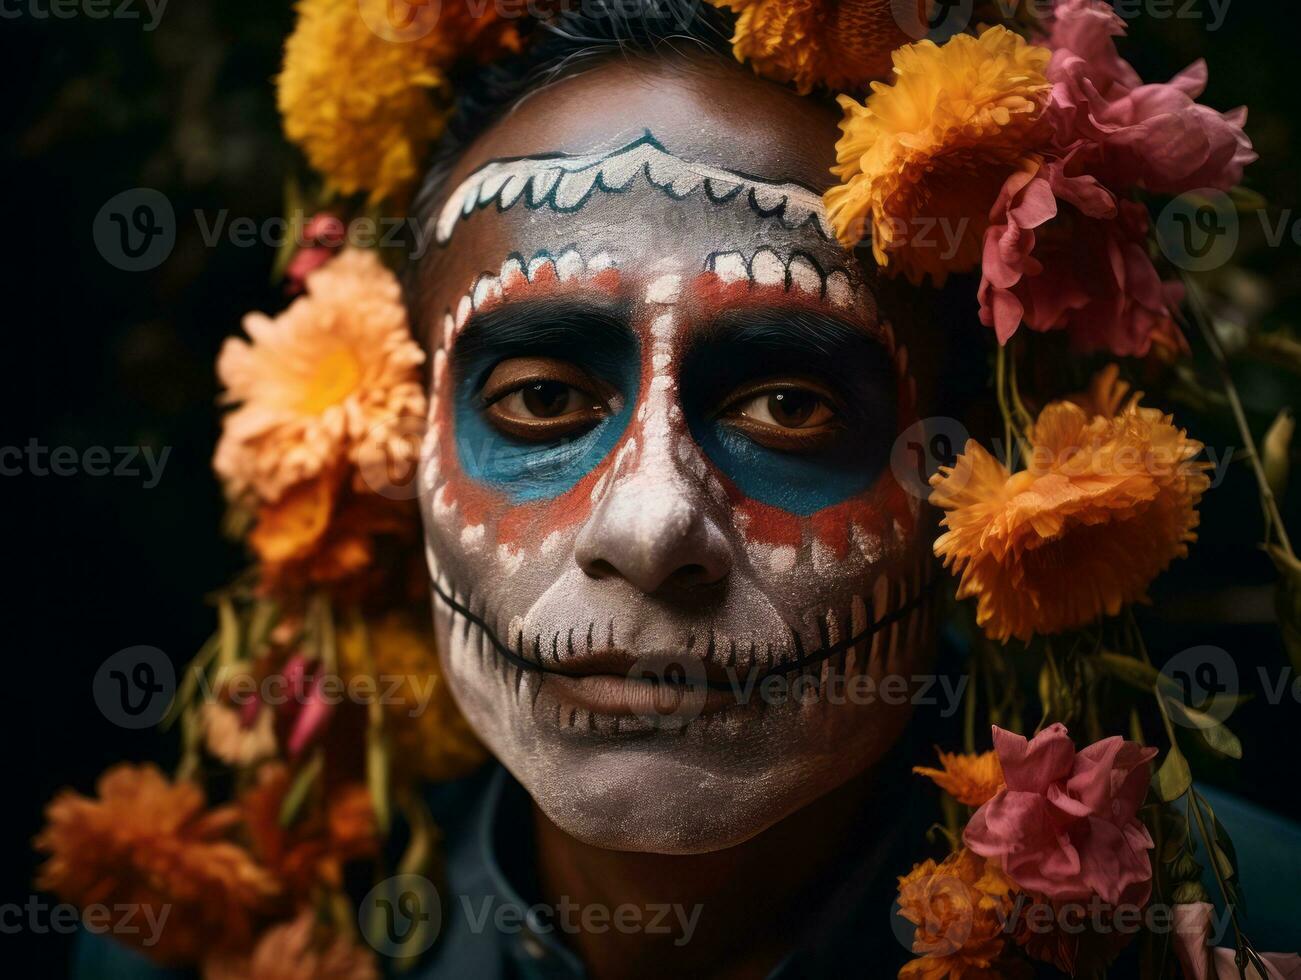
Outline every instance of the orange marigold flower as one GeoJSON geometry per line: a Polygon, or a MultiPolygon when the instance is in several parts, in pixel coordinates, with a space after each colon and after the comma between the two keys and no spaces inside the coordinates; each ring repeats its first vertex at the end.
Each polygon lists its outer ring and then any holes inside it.
{"type": "Polygon", "coordinates": [[[376,561],[387,541],[390,551],[407,548],[419,533],[419,513],[415,501],[390,499],[359,486],[359,478],[344,482],[341,474],[331,472],[288,488],[277,501],[256,509],[256,522],[248,541],[259,558],[262,587],[271,595],[299,595],[313,588],[324,587],[338,598],[361,598],[393,584],[400,589],[403,583],[390,581],[405,572],[401,562],[376,561]]]}
{"type": "MultiPolygon", "coordinates": [[[[977,598],[977,621],[991,638],[1028,640],[1035,634],[1050,634],[1081,627],[1105,615],[1116,615],[1124,605],[1144,600],[1149,583],[1194,541],[1200,500],[1209,483],[1205,464],[1193,461],[1203,447],[1158,410],[1140,407],[1134,398],[1115,417],[1089,416],[1078,404],[1062,401],[1044,408],[1029,435],[1032,448],[1029,468],[1013,474],[973,440],[953,467],[941,467],[932,480],[931,503],[948,512],[941,523],[948,529],[935,541],[934,552],[960,577],[959,598],[977,598]]],[[[1114,391],[1102,399],[1108,404],[1116,400],[1114,391]]]]}
{"type": "Polygon", "coordinates": [[[978,754],[947,753],[937,750],[941,768],[914,767],[913,772],[928,777],[958,802],[973,807],[981,806],[995,795],[1004,785],[1004,778],[997,754],[993,750],[978,754]]]}
{"type": "MultiPolygon", "coordinates": [[[[307,292],[274,319],[253,312],[243,322],[250,339],[228,338],[219,354],[217,371],[226,389],[222,400],[238,406],[225,417],[213,464],[233,499],[251,494],[262,501],[277,501],[289,487],[315,477],[331,467],[358,463],[362,448],[375,440],[377,430],[402,426],[402,419],[424,418],[425,398],[418,369],[425,356],[411,338],[397,280],[370,250],[345,249],[339,256],[307,277],[307,292]]],[[[386,440],[386,445],[406,444],[415,453],[411,440],[386,440]]]]}
{"type": "Polygon", "coordinates": [[[931,859],[916,865],[908,875],[899,878],[899,914],[916,926],[911,950],[920,955],[900,969],[899,980],[991,980],[1009,976],[1007,964],[997,963],[1005,947],[1004,924],[1013,904],[1012,886],[997,865],[962,847],[938,864],[931,859]]]}
{"type": "Polygon", "coordinates": [[[957,35],[941,47],[927,40],[894,51],[894,84],[875,83],[865,105],[843,94],[838,100],[845,112],[833,171],[841,182],[824,195],[830,218],[842,243],[853,247],[870,230],[874,257],[881,266],[904,275],[916,285],[927,275],[940,285],[950,272],[971,270],[979,260],[990,211],[1007,176],[1024,163],[1047,135],[1043,118],[1051,87],[1044,73],[1051,54],[1002,27],[992,27],[979,36],[957,35]]]}
{"type": "Polygon", "coordinates": [[[336,934],[322,933],[312,912],[305,909],[292,921],[267,930],[260,938],[251,953],[246,955],[217,954],[203,963],[203,980],[380,980],[373,954],[336,934]]]}
{"type": "Polygon", "coordinates": [[[717,0],[709,0],[716,6],[731,9],[738,14],[732,46],[737,60],[750,62],[757,73],[777,81],[792,82],[803,95],[817,85],[833,89],[855,89],[890,72],[891,51],[926,32],[925,0],[717,0]]]}
{"type": "Polygon", "coordinates": [[[281,826],[280,811],[291,784],[289,771],[282,764],[268,764],[259,771],[257,784],[241,796],[239,806],[250,836],[252,850],[264,864],[275,872],[291,895],[304,899],[309,897],[314,887],[322,884],[336,889],[342,886],[344,865],[351,861],[374,856],[378,848],[376,825],[368,791],[358,782],[331,785],[324,810],[308,808],[289,829],[281,826]]]}
{"type": "Polygon", "coordinates": [[[1142,398],[1142,392],[1132,392],[1130,384],[1121,378],[1118,365],[1113,363],[1108,365],[1094,375],[1087,389],[1069,396],[1066,400],[1078,405],[1089,417],[1098,416],[1109,418],[1119,415],[1127,404],[1137,404],[1142,398]]]}
{"type": "Polygon", "coordinates": [[[141,943],[141,951],[159,963],[191,964],[213,949],[240,949],[250,944],[258,922],[271,908],[279,892],[278,881],[243,848],[225,838],[239,816],[232,806],[207,811],[203,790],[191,782],[171,783],[155,766],[120,764],[108,770],[98,781],[98,798],[88,798],[70,790],[63,791],[47,806],[47,825],[36,839],[36,847],[51,856],[40,870],[36,885],[80,906],[98,903],[129,903],[144,908],[161,927],[155,946],[142,945],[152,937],[143,929],[139,935],[122,934],[123,941],[141,943]]]}
{"type": "Polygon", "coordinates": [[[466,775],[485,761],[486,753],[455,705],[438,659],[434,636],[429,624],[410,615],[396,612],[366,624],[365,635],[357,624],[345,627],[339,634],[339,664],[345,679],[368,672],[379,679],[378,688],[392,695],[385,700],[386,723],[393,739],[392,761],[401,773],[427,780],[442,781],[466,775]]]}
{"type": "Polygon", "coordinates": [[[302,148],[312,166],[326,178],[328,188],[347,194],[368,190],[370,200],[404,202],[420,172],[427,150],[444,129],[448,98],[447,71],[462,57],[483,60],[521,48],[517,21],[505,20],[494,3],[473,5],[467,0],[398,0],[299,0],[296,27],[286,43],[283,69],[278,79],[278,103],[287,137],[302,148]]]}

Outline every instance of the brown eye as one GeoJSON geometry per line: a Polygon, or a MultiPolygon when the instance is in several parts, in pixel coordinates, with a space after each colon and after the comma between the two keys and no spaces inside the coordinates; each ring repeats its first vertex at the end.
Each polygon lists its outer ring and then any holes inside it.
{"type": "Polygon", "coordinates": [[[548,381],[540,381],[520,389],[521,401],[524,408],[533,415],[540,418],[553,418],[564,414],[573,399],[574,389],[558,382],[548,381]]]}
{"type": "Polygon", "coordinates": [[[545,442],[580,434],[610,414],[616,394],[609,386],[593,378],[576,365],[553,358],[514,358],[499,363],[486,380],[481,393],[487,419],[506,434],[525,441],[545,442]]]}
{"type": "Polygon", "coordinates": [[[796,389],[787,389],[768,394],[766,405],[768,415],[779,425],[790,428],[799,428],[805,425],[823,405],[821,399],[812,392],[796,389]]]}
{"type": "Polygon", "coordinates": [[[747,387],[733,394],[722,414],[724,420],[762,445],[777,449],[795,451],[809,451],[821,448],[834,438],[840,427],[840,415],[834,396],[819,384],[801,379],[776,379],[747,387]]]}

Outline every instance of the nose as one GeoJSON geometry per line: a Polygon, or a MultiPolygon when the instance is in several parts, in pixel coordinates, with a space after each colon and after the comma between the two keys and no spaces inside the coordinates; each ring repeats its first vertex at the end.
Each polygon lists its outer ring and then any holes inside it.
{"type": "Polygon", "coordinates": [[[586,574],[599,579],[618,575],[645,594],[663,593],[668,590],[697,588],[721,582],[732,570],[732,558],[725,536],[709,513],[707,498],[675,474],[665,474],[662,480],[644,472],[616,483],[601,500],[576,541],[576,559],[586,574]]]}

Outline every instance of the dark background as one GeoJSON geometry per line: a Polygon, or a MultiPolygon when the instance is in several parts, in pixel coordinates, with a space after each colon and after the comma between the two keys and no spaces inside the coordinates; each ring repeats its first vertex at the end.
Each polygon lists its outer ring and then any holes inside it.
{"type": "MultiPolygon", "coordinates": [[[[214,362],[220,344],[249,309],[275,311],[285,300],[270,278],[274,251],[268,246],[207,245],[195,215],[262,220],[281,214],[290,152],[280,138],[272,82],[292,19],[289,6],[265,0],[172,0],[152,33],[144,6],[132,6],[140,19],[38,16],[49,0],[5,0],[0,30],[4,74],[3,346],[4,445],[168,447],[172,448],[159,486],[145,490],[142,477],[2,477],[5,649],[0,669],[8,778],[0,795],[12,824],[3,851],[10,876],[0,902],[26,901],[36,860],[28,847],[46,800],[63,784],[89,791],[98,772],[117,760],[174,757],[174,739],[120,729],[103,718],[91,695],[91,677],[107,655],[137,643],[157,646],[180,664],[196,650],[214,624],[201,598],[241,566],[240,551],[220,537],[221,499],[208,464],[217,433],[214,362]],[[126,273],[105,262],[91,238],[92,223],[106,200],[135,186],[159,189],[176,211],[177,246],[160,268],[126,273]]],[[[1218,108],[1251,105],[1250,132],[1263,159],[1248,170],[1248,184],[1267,198],[1272,221],[1297,204],[1296,36],[1282,5],[1236,0],[1220,30],[1208,32],[1205,20],[1137,18],[1122,49],[1147,78],[1163,80],[1198,56],[1211,60],[1209,103],[1218,108]]],[[[1158,583],[1155,608],[1143,615],[1155,661],[1199,643],[1223,646],[1238,661],[1243,690],[1259,690],[1258,665],[1276,678],[1286,662],[1271,617],[1272,568],[1257,546],[1262,526],[1250,471],[1239,464],[1203,506],[1203,537],[1190,558],[1158,583]]],[[[1247,750],[1240,766],[1195,758],[1194,771],[1281,811],[1301,816],[1293,751],[1301,726],[1301,707],[1291,700],[1275,707],[1259,696],[1232,718],[1247,750]]],[[[1239,258],[1273,328],[1295,324],[1301,309],[1301,249],[1289,235],[1279,247],[1267,247],[1257,218],[1245,217],[1239,258]]],[[[1295,377],[1244,364],[1237,373],[1258,435],[1298,387],[1295,377]]],[[[1221,447],[1239,442],[1226,417],[1182,411],[1179,419],[1207,443],[1221,447]]],[[[37,975],[59,975],[66,953],[66,939],[38,938],[37,975]]],[[[1295,485],[1286,504],[1294,537],[1301,538],[1295,485]]]]}

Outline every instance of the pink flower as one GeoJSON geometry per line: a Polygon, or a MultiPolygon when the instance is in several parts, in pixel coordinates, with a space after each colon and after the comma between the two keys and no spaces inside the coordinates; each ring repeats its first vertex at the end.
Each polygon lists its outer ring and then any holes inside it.
{"type": "MultiPolygon", "coordinates": [[[[1238,980],[1240,975],[1234,960],[1235,953],[1233,949],[1211,946],[1212,921],[1215,911],[1210,903],[1200,902],[1173,906],[1175,952],[1187,980],[1238,980]]],[[[1263,979],[1254,967],[1248,966],[1246,973],[1247,980],[1301,980],[1301,957],[1296,954],[1265,953],[1260,955],[1266,966],[1267,976],[1263,979]]]]}
{"type": "Polygon", "coordinates": [[[1146,84],[1116,50],[1114,39],[1126,32],[1123,20],[1103,0],[1059,0],[1045,41],[1054,51],[1045,75],[1054,85],[1046,116],[1054,135],[1032,164],[1008,177],[991,212],[983,246],[982,279],[979,291],[981,319],[1005,344],[1023,322],[1033,330],[1067,329],[1078,350],[1104,349],[1117,356],[1144,356],[1155,339],[1176,350],[1182,345],[1171,312],[1183,297],[1179,286],[1162,280],[1148,252],[1150,220],[1145,207],[1131,199],[1135,190],[1172,195],[1203,188],[1230,189],[1241,180],[1245,165],[1257,158],[1244,131],[1245,108],[1224,114],[1194,101],[1206,87],[1207,69],[1200,60],[1167,83],[1146,84]]]}
{"type": "Polygon", "coordinates": [[[313,216],[304,227],[303,236],[307,244],[295,253],[285,270],[286,290],[291,296],[304,291],[308,275],[331,259],[337,250],[345,244],[347,237],[347,230],[342,220],[337,216],[323,211],[313,216]]]}
{"type": "Polygon", "coordinates": [[[1170,313],[1181,297],[1179,286],[1162,282],[1145,245],[1150,222],[1146,208],[1132,201],[1115,197],[1088,171],[1096,153],[1082,145],[1060,160],[1051,160],[1014,174],[1007,180],[991,213],[991,226],[986,230],[979,297],[981,322],[994,328],[1000,343],[1006,343],[1022,323],[1035,330],[1067,329],[1079,350],[1105,349],[1118,356],[1146,355],[1155,336],[1178,335],[1170,313]]]}
{"type": "Polygon", "coordinates": [[[1005,774],[1007,786],[974,813],[963,836],[968,847],[980,855],[1000,861],[1007,876],[1023,890],[1050,901],[1085,901],[1095,894],[1109,904],[1145,904],[1150,894],[1152,870],[1148,852],[1154,842],[1136,815],[1147,789],[1149,763],[1157,751],[1113,736],[1077,752],[1063,725],[1056,723],[1030,739],[993,727],[994,746],[1005,774]]]}
{"type": "Polygon", "coordinates": [[[285,699],[279,707],[280,727],[288,730],[284,741],[290,759],[296,759],[322,736],[333,714],[335,704],[324,697],[325,676],[319,671],[319,662],[300,653],[290,658],[282,672],[283,691],[285,699]]]}
{"type": "Polygon", "coordinates": [[[1194,101],[1206,88],[1207,67],[1200,59],[1167,83],[1145,84],[1131,66],[1119,56],[1113,39],[1126,33],[1123,19],[1102,0],[1063,0],[1056,6],[1047,45],[1055,50],[1046,74],[1054,86],[1049,114],[1055,125],[1059,147],[1070,147],[1082,140],[1102,148],[1092,173],[1115,191],[1137,186],[1156,193],[1177,194],[1206,187],[1227,190],[1240,183],[1245,166],[1257,158],[1244,131],[1245,107],[1224,114],[1194,101]]]}

